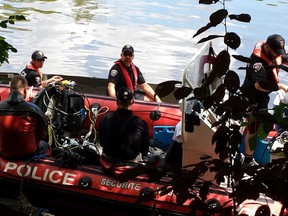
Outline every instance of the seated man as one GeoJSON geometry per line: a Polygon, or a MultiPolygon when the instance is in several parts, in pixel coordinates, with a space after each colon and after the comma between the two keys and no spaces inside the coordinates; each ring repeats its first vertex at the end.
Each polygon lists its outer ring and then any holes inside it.
{"type": "Polygon", "coordinates": [[[147,123],[142,119],[132,114],[131,106],[134,101],[132,91],[125,87],[121,87],[117,93],[117,109],[115,112],[105,116],[101,119],[99,127],[99,135],[100,143],[103,149],[102,159],[112,163],[114,162],[127,161],[140,161],[147,156],[149,149],[149,135],[147,123]],[[141,158],[139,156],[141,152],[141,158]]]}
{"type": "Polygon", "coordinates": [[[37,50],[33,52],[31,56],[31,60],[30,64],[26,65],[26,67],[20,73],[20,75],[26,78],[28,82],[28,86],[39,87],[46,87],[49,83],[54,82],[59,82],[63,80],[64,79],[60,76],[54,76],[49,79],[45,80],[43,80],[43,75],[41,71],[39,69],[43,67],[45,60],[47,58],[42,51],[37,50]]]}
{"type": "Polygon", "coordinates": [[[0,155],[12,159],[27,159],[32,156],[47,152],[49,145],[41,140],[47,136],[47,121],[44,114],[37,105],[25,101],[27,85],[28,87],[27,80],[21,76],[14,76],[11,81],[10,88],[11,91],[7,100],[0,102],[0,155]]]}

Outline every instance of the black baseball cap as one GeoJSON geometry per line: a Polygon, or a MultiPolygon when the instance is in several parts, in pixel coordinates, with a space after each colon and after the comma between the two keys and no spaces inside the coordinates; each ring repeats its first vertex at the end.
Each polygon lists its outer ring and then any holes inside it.
{"type": "Polygon", "coordinates": [[[125,53],[123,52],[128,51],[132,53],[133,54],[134,52],[134,48],[130,45],[125,45],[122,49],[122,53],[125,53]]]}
{"type": "Polygon", "coordinates": [[[131,90],[126,87],[122,87],[118,90],[117,95],[117,99],[124,101],[128,101],[132,99],[133,98],[133,94],[132,94],[131,90]]]}
{"type": "Polygon", "coordinates": [[[35,60],[40,60],[47,59],[47,58],[42,51],[38,50],[36,52],[35,50],[32,54],[31,58],[35,60]]]}
{"type": "Polygon", "coordinates": [[[285,47],[285,39],[281,36],[277,34],[273,34],[268,37],[266,42],[276,54],[280,55],[284,55],[286,54],[285,47]]]}

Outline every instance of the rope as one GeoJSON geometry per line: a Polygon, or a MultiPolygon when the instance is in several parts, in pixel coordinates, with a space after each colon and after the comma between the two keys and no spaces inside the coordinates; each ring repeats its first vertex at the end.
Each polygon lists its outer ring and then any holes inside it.
{"type": "Polygon", "coordinates": [[[51,146],[53,141],[53,129],[51,125],[49,123],[48,128],[48,142],[49,146],[51,146]]]}
{"type": "Polygon", "coordinates": [[[29,215],[33,215],[40,216],[44,215],[47,211],[46,209],[38,209],[38,208],[33,206],[28,200],[24,193],[23,194],[24,178],[24,174],[25,174],[27,170],[27,166],[30,162],[35,160],[35,164],[39,159],[44,158],[47,156],[44,154],[40,154],[38,155],[32,156],[32,157],[27,160],[26,160],[24,168],[22,173],[21,174],[20,184],[19,197],[21,208],[21,212],[26,214],[29,215]]]}

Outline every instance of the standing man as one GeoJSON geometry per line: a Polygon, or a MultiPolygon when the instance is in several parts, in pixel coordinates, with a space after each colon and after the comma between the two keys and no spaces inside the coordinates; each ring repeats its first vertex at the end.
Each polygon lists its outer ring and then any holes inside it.
{"type": "Polygon", "coordinates": [[[54,76],[51,78],[47,80],[43,80],[43,75],[40,71],[40,68],[42,68],[44,64],[45,60],[47,58],[42,51],[37,50],[32,53],[31,58],[32,59],[29,65],[27,65],[25,69],[20,73],[20,75],[25,77],[26,78],[28,82],[28,86],[39,87],[45,87],[51,82],[56,82],[61,81],[64,79],[60,76],[54,76]]]}
{"type": "Polygon", "coordinates": [[[122,49],[119,60],[117,60],[110,70],[108,78],[108,95],[115,97],[118,90],[122,87],[126,87],[130,89],[134,95],[135,99],[143,100],[147,101],[151,101],[162,102],[158,96],[154,91],[149,84],[147,84],[139,68],[133,63],[134,55],[134,48],[130,45],[125,45],[122,49]],[[141,92],[137,89],[138,85],[143,92],[141,92]]]}
{"type": "MultiPolygon", "coordinates": [[[[265,42],[261,42],[256,44],[254,48],[253,52],[251,56],[251,64],[247,65],[246,76],[244,82],[241,88],[243,93],[255,106],[254,112],[258,112],[263,109],[267,111],[269,100],[270,100],[269,95],[272,91],[277,91],[282,89],[287,93],[288,86],[279,82],[278,78],[279,68],[273,68],[274,65],[278,65],[282,64],[282,56],[286,55],[285,46],[285,41],[283,37],[277,34],[274,34],[269,36],[265,42]]],[[[254,122],[249,125],[249,130],[246,135],[245,140],[245,152],[244,167],[252,166],[257,164],[253,157],[254,149],[253,151],[250,149],[249,140],[251,136],[257,132],[259,126],[259,122],[254,122]]]]}
{"type": "Polygon", "coordinates": [[[131,107],[134,101],[132,93],[129,88],[123,87],[118,90],[117,95],[117,110],[114,112],[103,117],[100,122],[99,129],[99,135],[100,143],[103,148],[103,153],[102,157],[103,159],[107,158],[111,160],[120,161],[118,160],[130,161],[134,161],[136,162],[143,159],[143,157],[147,156],[149,149],[149,135],[147,123],[142,119],[132,114],[131,107]]]}
{"type": "Polygon", "coordinates": [[[13,77],[11,81],[10,88],[11,91],[7,100],[0,102],[0,155],[1,155],[7,158],[16,159],[26,159],[37,154],[46,153],[49,147],[47,143],[43,141],[47,134],[47,121],[44,114],[37,105],[25,101],[27,85],[27,80],[23,77],[18,75],[13,77]]]}

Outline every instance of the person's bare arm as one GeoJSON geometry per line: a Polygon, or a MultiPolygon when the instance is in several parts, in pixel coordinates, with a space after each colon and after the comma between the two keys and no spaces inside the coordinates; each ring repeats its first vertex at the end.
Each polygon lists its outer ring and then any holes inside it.
{"type": "Polygon", "coordinates": [[[138,85],[142,88],[146,95],[147,96],[157,102],[161,102],[161,100],[157,94],[155,94],[155,92],[152,87],[148,84],[146,83],[142,83],[144,84],[138,85]]]}
{"type": "Polygon", "coordinates": [[[286,84],[278,83],[279,90],[282,90],[280,89],[284,90],[285,94],[286,93],[288,92],[288,86],[286,84]]]}
{"type": "Polygon", "coordinates": [[[116,96],[115,84],[111,82],[109,82],[108,85],[108,95],[113,97],[117,97],[116,96]]]}
{"type": "Polygon", "coordinates": [[[271,92],[261,87],[258,82],[256,83],[255,84],[255,88],[260,91],[265,92],[271,92]]]}
{"type": "MultiPolygon", "coordinates": [[[[284,90],[284,92],[288,92],[288,86],[287,85],[282,83],[278,83],[278,87],[280,91],[280,89],[284,90]]],[[[260,91],[265,92],[270,92],[270,91],[265,89],[260,86],[258,82],[256,83],[255,84],[255,88],[260,91]]]]}
{"type": "Polygon", "coordinates": [[[46,80],[42,81],[41,85],[42,87],[46,87],[49,83],[54,82],[59,82],[63,80],[64,79],[60,76],[56,76],[58,75],[54,76],[46,80]]]}

